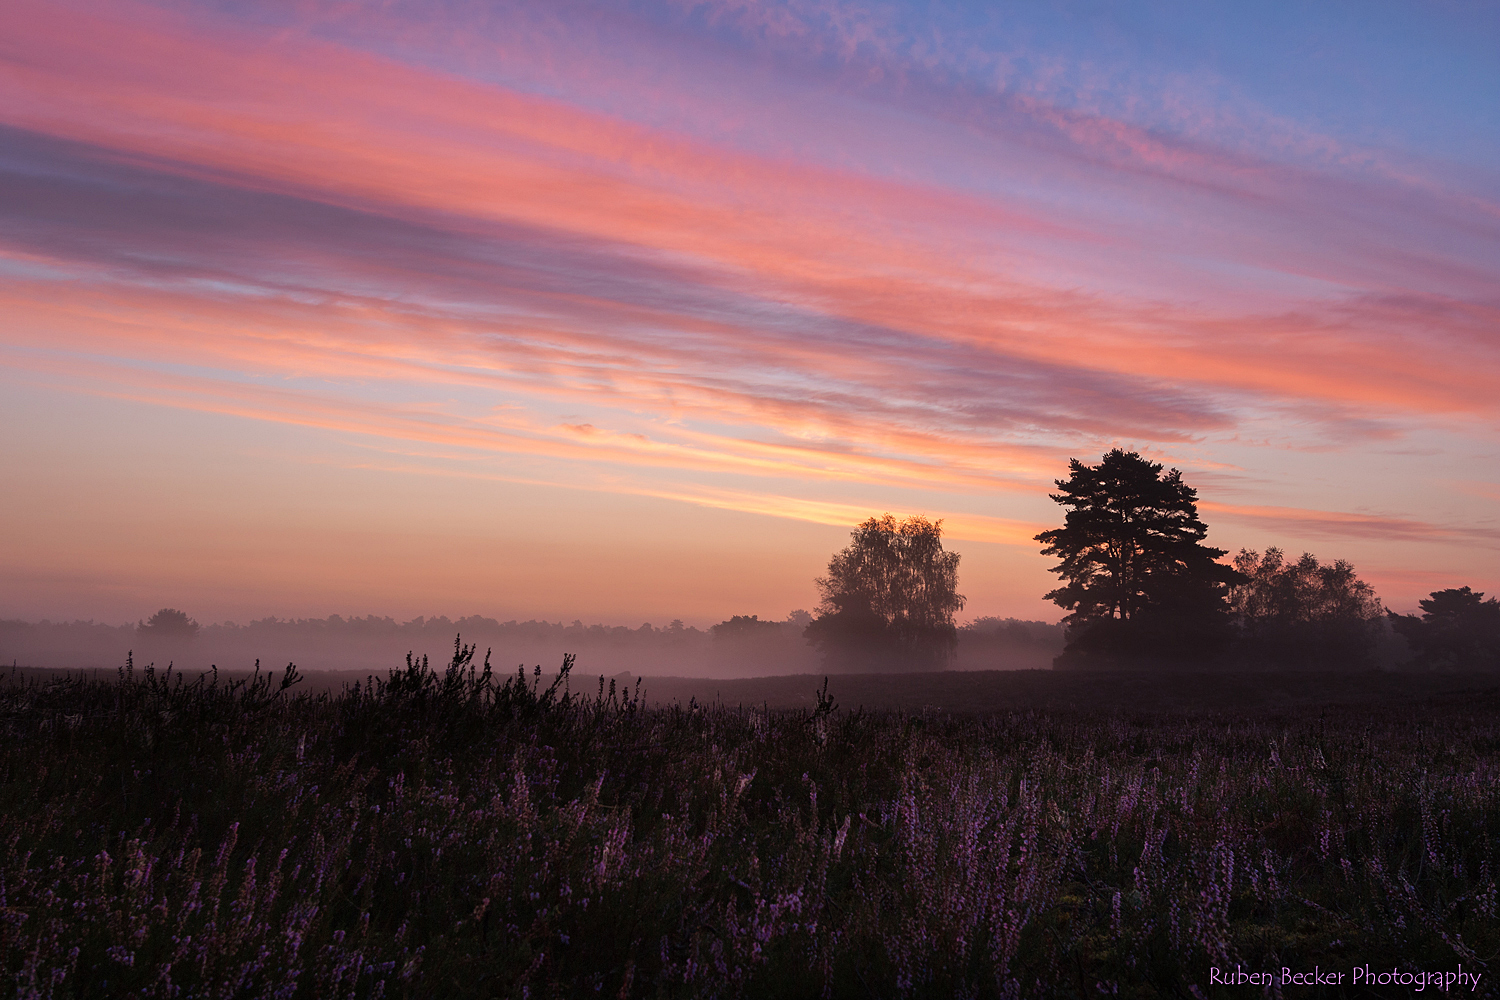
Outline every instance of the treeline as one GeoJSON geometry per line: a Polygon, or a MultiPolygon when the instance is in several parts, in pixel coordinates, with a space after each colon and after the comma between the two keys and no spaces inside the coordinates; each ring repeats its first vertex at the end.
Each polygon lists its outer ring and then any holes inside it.
{"type": "Polygon", "coordinates": [[[648,623],[635,628],[573,622],[500,620],[478,615],[455,618],[436,616],[400,621],[388,616],[305,618],[264,618],[244,624],[229,622],[200,625],[185,612],[164,608],[145,622],[115,626],[86,622],[45,622],[0,621],[0,663],[76,668],[117,666],[132,649],[140,662],[176,663],[179,669],[205,669],[212,664],[230,668],[249,667],[257,658],[269,666],[295,662],[304,669],[365,670],[411,651],[419,655],[450,648],[456,634],[494,651],[497,662],[554,663],[567,651],[580,655],[580,667],[603,672],[669,673],[688,666],[711,669],[712,633],[675,621],[662,628],[648,623]]]}
{"type": "MultiPolygon", "coordinates": [[[[675,620],[663,627],[647,623],[634,627],[540,621],[502,621],[489,617],[419,617],[403,622],[390,617],[264,618],[245,624],[226,622],[201,626],[184,611],[164,608],[146,621],[118,626],[84,621],[67,622],[0,620],[0,663],[42,667],[114,669],[133,650],[139,662],[175,663],[179,669],[246,668],[259,659],[269,667],[294,662],[306,670],[365,670],[411,651],[419,655],[451,647],[455,634],[493,651],[496,663],[556,663],[564,653],[576,653],[580,672],[647,675],[742,676],[817,672],[823,663],[804,633],[813,616],[800,610],[779,621],[739,615],[704,630],[675,620]]],[[[957,629],[957,654],[952,665],[959,669],[1047,669],[1063,644],[1062,627],[1044,622],[984,617],[957,629]]]]}
{"type": "Polygon", "coordinates": [[[1062,585],[1043,596],[1068,612],[1059,626],[954,624],[967,599],[957,591],[959,555],[942,548],[940,519],[871,517],[853,529],[850,545],[831,557],[827,574],[815,581],[822,599],[803,633],[818,648],[827,671],[940,670],[972,660],[985,643],[1061,648],[1050,664],[1059,669],[1296,670],[1323,671],[1500,669],[1500,602],[1464,587],[1433,592],[1422,604],[1421,616],[1393,614],[1347,560],[1323,563],[1308,552],[1292,560],[1277,546],[1260,552],[1243,549],[1229,562],[1226,550],[1205,545],[1208,527],[1198,516],[1196,491],[1183,482],[1179,472],[1116,448],[1094,466],[1072,459],[1069,478],[1057,481],[1052,499],[1067,509],[1064,526],[1037,534],[1044,555],[1055,556],[1062,585]]]}
{"type": "Polygon", "coordinates": [[[1407,618],[1387,612],[1372,587],[1358,578],[1350,562],[1321,563],[1309,552],[1291,561],[1274,546],[1263,553],[1241,549],[1233,564],[1241,578],[1228,589],[1229,628],[1224,658],[1233,666],[1336,670],[1442,666],[1474,670],[1485,665],[1475,662],[1430,663],[1414,655],[1404,624],[1407,618]]]}
{"type": "Polygon", "coordinates": [[[1058,625],[985,617],[961,626],[955,620],[967,599],[957,591],[959,555],[942,548],[940,519],[873,517],[854,528],[850,545],[832,556],[826,576],[815,580],[821,599],[813,614],[799,609],[780,621],[738,614],[704,631],[675,620],[663,628],[506,621],[481,616],[418,618],[402,623],[390,618],[262,619],[243,626],[230,622],[200,628],[185,612],[167,608],[135,626],[0,622],[0,659],[32,666],[110,667],[129,651],[183,668],[294,662],[313,669],[363,669],[395,653],[444,648],[456,634],[494,652],[499,663],[540,663],[575,653],[581,672],[711,677],[997,669],[1500,670],[1500,602],[1466,586],[1432,592],[1418,616],[1393,614],[1345,559],[1324,563],[1308,552],[1292,560],[1278,547],[1229,553],[1205,544],[1208,528],[1197,514],[1197,494],[1176,471],[1115,448],[1096,466],[1074,460],[1052,499],[1067,509],[1064,526],[1037,535],[1063,584],[1044,596],[1069,613],[1058,625]]]}
{"type": "Polygon", "coordinates": [[[1065,668],[1205,667],[1332,670],[1409,669],[1486,670],[1500,668],[1500,602],[1465,587],[1434,592],[1423,602],[1421,616],[1393,614],[1347,560],[1322,563],[1309,552],[1294,561],[1274,546],[1263,553],[1242,549],[1230,564],[1221,560],[1228,552],[1204,544],[1208,528],[1197,515],[1196,491],[1184,483],[1178,470],[1167,471],[1135,453],[1114,449],[1095,467],[1074,460],[1052,499],[1068,509],[1063,527],[1038,534],[1044,554],[1060,558],[1054,571],[1064,583],[1045,596],[1066,610],[1067,644],[1056,665],[1065,668]]]}

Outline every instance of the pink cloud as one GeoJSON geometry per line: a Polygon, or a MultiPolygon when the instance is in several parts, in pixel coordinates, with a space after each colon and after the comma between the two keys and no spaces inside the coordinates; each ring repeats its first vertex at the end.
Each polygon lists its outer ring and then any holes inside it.
{"type": "MultiPolygon", "coordinates": [[[[652,494],[812,520],[853,515],[843,499],[793,499],[785,481],[979,493],[1044,489],[1066,456],[1120,438],[1187,448],[1235,434],[1248,420],[1295,413],[1326,437],[1396,435],[1431,418],[1492,421],[1500,404],[1494,257],[1466,250],[1493,245],[1497,230],[1436,188],[1316,169],[1041,101],[975,96],[924,122],[939,159],[982,177],[952,184],[906,163],[766,150],[616,116],[584,103],[457,76],[295,32],[280,36],[209,15],[181,16],[127,3],[83,10],[16,0],[0,50],[10,194],[0,196],[7,343],[16,362],[84,392],[438,447],[784,482],[652,494]],[[475,398],[514,408],[477,412],[475,398]]],[[[1340,536],[1413,540],[1493,539],[1486,529],[1441,528],[1418,520],[1254,506],[1208,508],[1242,520],[1340,536]]],[[[904,106],[853,110],[831,130],[868,136],[931,95],[904,106]]],[[[1033,525],[972,518],[968,536],[1007,540],[1033,525]]],[[[799,130],[817,126],[813,111],[786,108],[799,130]]]]}

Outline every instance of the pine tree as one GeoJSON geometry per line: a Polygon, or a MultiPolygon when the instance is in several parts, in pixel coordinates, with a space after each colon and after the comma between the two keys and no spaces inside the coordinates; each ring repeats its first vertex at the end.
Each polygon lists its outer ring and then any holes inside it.
{"type": "Polygon", "coordinates": [[[1203,544],[1208,529],[1198,516],[1195,490],[1183,483],[1180,472],[1146,460],[1137,453],[1114,449],[1096,467],[1071,459],[1069,479],[1055,481],[1060,492],[1049,496],[1067,509],[1064,527],[1037,534],[1044,555],[1055,555],[1062,561],[1052,570],[1067,582],[1044,596],[1068,611],[1069,643],[1058,665],[1115,665],[1134,660],[1203,660],[1215,657],[1227,639],[1227,589],[1242,578],[1234,569],[1216,561],[1227,552],[1203,544]]]}
{"type": "Polygon", "coordinates": [[[1430,598],[1419,601],[1422,612],[1421,618],[1387,613],[1396,632],[1406,638],[1417,655],[1416,666],[1428,669],[1468,669],[1493,670],[1500,666],[1500,602],[1495,598],[1484,600],[1484,592],[1475,592],[1466,587],[1431,592],[1430,598]]]}

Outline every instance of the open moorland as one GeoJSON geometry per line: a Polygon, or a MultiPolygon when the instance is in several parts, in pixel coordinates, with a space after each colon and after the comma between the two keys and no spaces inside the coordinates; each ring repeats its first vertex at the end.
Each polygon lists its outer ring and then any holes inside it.
{"type": "MultiPolygon", "coordinates": [[[[798,675],[718,680],[672,677],[640,677],[643,698],[650,704],[710,704],[777,709],[813,709],[825,680],[838,703],[856,709],[914,712],[932,711],[965,714],[1031,710],[1148,713],[1263,712],[1296,707],[1426,703],[1446,699],[1464,700],[1500,690],[1500,676],[1491,673],[1411,674],[1384,672],[1248,672],[1124,671],[1076,672],[1019,670],[888,674],[798,675]]],[[[634,678],[622,674],[617,681],[634,684],[634,678]]]]}
{"type": "MultiPolygon", "coordinates": [[[[974,714],[1026,710],[1146,713],[1260,713],[1292,708],[1389,704],[1419,706],[1440,712],[1439,705],[1500,692],[1500,676],[1493,672],[1291,671],[1139,671],[963,670],[904,673],[785,674],[731,678],[637,675],[627,671],[604,675],[575,668],[561,683],[563,693],[592,693],[601,679],[652,707],[690,706],[782,710],[814,710],[823,685],[840,705],[853,710],[974,714]]],[[[298,693],[335,696],[356,685],[367,687],[389,672],[339,670],[299,673],[298,693]]],[[[12,668],[10,678],[38,683],[84,678],[113,683],[118,671],[100,668],[78,671],[12,668]]],[[[528,664],[526,673],[545,687],[559,679],[556,671],[528,664]]],[[[255,672],[243,668],[217,671],[223,683],[248,682],[255,672]]]]}
{"type": "Polygon", "coordinates": [[[728,682],[491,675],[463,648],[445,669],[421,663],[356,684],[293,684],[287,675],[181,677],[150,669],[96,677],[12,673],[0,691],[0,954],[15,994],[28,997],[994,996],[1247,996],[1261,986],[1221,986],[1227,970],[1316,972],[1323,985],[1287,987],[1287,996],[1404,996],[1436,975],[1466,975],[1458,995],[1494,995],[1500,924],[1496,848],[1500,841],[1500,693],[1493,678],[1456,676],[967,674],[855,676],[781,678],[728,682]]]}

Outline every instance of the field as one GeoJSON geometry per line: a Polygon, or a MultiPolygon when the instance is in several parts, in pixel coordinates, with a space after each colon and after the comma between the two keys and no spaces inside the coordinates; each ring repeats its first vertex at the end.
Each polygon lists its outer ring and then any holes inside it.
{"type": "Polygon", "coordinates": [[[596,680],[584,694],[534,674],[491,676],[463,649],[444,670],[417,663],[355,688],[280,687],[284,677],[186,679],[138,669],[117,678],[13,677],[0,690],[0,953],[19,997],[315,997],[708,996],[847,997],[1252,996],[1263,987],[1219,985],[1227,971],[1338,974],[1342,983],[1284,987],[1287,996],[1406,996],[1429,974],[1480,975],[1458,995],[1499,995],[1490,972],[1500,951],[1496,849],[1500,842],[1500,696],[1492,679],[1251,675],[1161,678],[1044,674],[833,677],[827,699],[805,678],[737,682],[645,681],[640,688],[596,680]]]}

